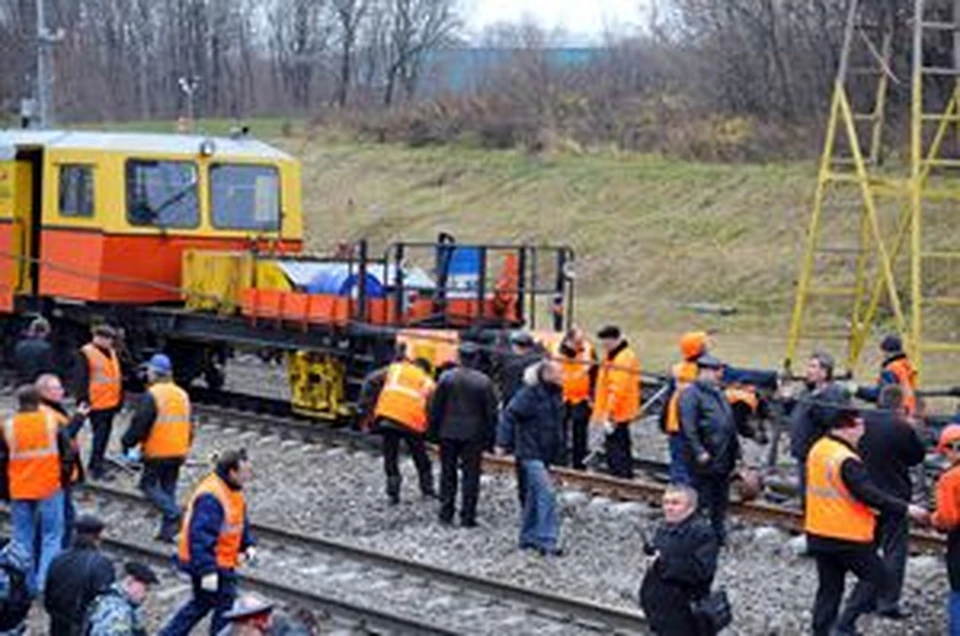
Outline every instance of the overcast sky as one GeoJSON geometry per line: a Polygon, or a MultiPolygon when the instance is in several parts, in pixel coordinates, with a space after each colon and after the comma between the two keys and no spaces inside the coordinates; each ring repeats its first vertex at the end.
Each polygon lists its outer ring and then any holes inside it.
{"type": "Polygon", "coordinates": [[[557,28],[565,30],[577,39],[600,36],[607,29],[622,30],[637,25],[640,21],[642,8],[647,0],[465,0],[468,29],[476,34],[485,27],[498,22],[517,22],[529,17],[550,30],[557,28]]]}

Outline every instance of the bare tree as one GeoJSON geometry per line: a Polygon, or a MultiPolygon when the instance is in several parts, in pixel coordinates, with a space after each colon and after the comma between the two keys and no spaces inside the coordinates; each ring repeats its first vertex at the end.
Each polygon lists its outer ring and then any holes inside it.
{"type": "Polygon", "coordinates": [[[354,55],[359,29],[371,6],[370,0],[333,0],[333,5],[339,24],[340,54],[340,66],[336,96],[336,103],[342,108],[347,105],[353,75],[354,55]]]}
{"type": "Polygon", "coordinates": [[[387,61],[383,104],[389,107],[394,103],[398,83],[402,85],[408,98],[414,96],[425,56],[428,52],[448,43],[460,24],[456,9],[455,0],[392,0],[389,6],[390,14],[390,32],[385,44],[387,61]]]}

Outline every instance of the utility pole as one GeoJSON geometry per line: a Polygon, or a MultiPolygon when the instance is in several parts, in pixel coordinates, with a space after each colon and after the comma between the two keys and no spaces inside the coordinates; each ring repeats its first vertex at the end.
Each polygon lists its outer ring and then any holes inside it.
{"type": "Polygon", "coordinates": [[[62,28],[52,34],[46,27],[44,0],[36,0],[37,40],[37,63],[35,87],[37,106],[37,127],[42,128],[49,128],[53,122],[53,77],[52,50],[54,45],[62,41],[64,34],[62,28]]]}
{"type": "Polygon", "coordinates": [[[195,96],[200,84],[200,78],[195,76],[181,76],[178,81],[179,87],[186,97],[187,117],[187,122],[190,132],[196,132],[195,115],[195,96]]]}

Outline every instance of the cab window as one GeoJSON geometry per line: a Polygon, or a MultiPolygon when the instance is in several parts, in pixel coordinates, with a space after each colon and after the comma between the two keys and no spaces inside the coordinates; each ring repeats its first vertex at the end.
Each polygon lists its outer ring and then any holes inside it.
{"type": "Polygon", "coordinates": [[[231,164],[212,164],[210,171],[210,204],[213,226],[219,229],[231,229],[273,231],[278,230],[280,225],[280,207],[279,176],[277,168],[272,166],[231,164]]]}
{"type": "Polygon", "coordinates": [[[189,228],[198,227],[200,219],[197,184],[199,171],[193,162],[179,161],[130,160],[126,164],[126,184],[127,218],[131,225],[142,226],[189,228]]]}
{"type": "Polygon", "coordinates": [[[94,216],[94,200],[93,167],[89,165],[61,165],[59,169],[59,201],[58,206],[59,214],[64,217],[82,217],[89,218],[94,216]]]}

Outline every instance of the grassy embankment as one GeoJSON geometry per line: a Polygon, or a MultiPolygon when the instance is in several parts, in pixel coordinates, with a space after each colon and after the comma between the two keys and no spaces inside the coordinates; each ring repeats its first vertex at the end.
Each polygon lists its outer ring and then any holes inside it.
{"type": "MultiPolygon", "coordinates": [[[[303,160],[304,204],[309,248],[321,252],[339,241],[368,237],[376,251],[398,239],[432,240],[439,231],[452,232],[460,241],[515,241],[565,243],[577,250],[578,321],[592,328],[609,321],[623,325],[638,343],[646,369],[664,371],[676,355],[676,334],[691,327],[715,329],[718,354],[742,365],[779,366],[785,351],[785,339],[815,180],[815,166],[812,162],[753,165],[698,164],[657,157],[602,152],[580,155],[531,156],[518,152],[451,147],[417,148],[357,142],[326,133],[317,135],[278,120],[257,120],[251,124],[258,137],[271,139],[303,160]],[[701,315],[683,306],[690,303],[710,303],[735,307],[733,316],[701,315]]],[[[202,127],[212,134],[225,133],[229,121],[208,121],[202,127]]],[[[170,123],[125,125],[121,128],[169,131],[170,123]]],[[[864,371],[875,368],[876,358],[872,354],[864,360],[864,371]]],[[[831,347],[840,358],[845,350],[842,342],[831,347]]]]}

